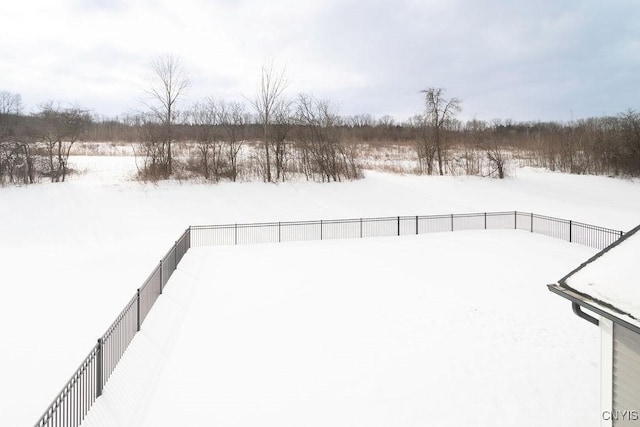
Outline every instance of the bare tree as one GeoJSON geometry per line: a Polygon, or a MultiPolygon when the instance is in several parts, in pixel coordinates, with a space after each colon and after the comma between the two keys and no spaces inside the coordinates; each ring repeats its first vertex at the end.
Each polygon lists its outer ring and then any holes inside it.
{"type": "Polygon", "coordinates": [[[81,136],[90,120],[89,112],[77,106],[63,108],[59,103],[49,102],[42,105],[38,116],[41,121],[41,130],[42,138],[46,144],[49,166],[49,172],[52,182],[64,182],[68,171],[68,160],[72,146],[81,136]]]}
{"type": "Polygon", "coordinates": [[[244,105],[237,102],[229,102],[231,103],[220,102],[217,112],[219,124],[225,133],[226,150],[230,178],[235,182],[238,177],[238,155],[245,141],[245,137],[246,127],[248,123],[244,105]]]}
{"type": "Polygon", "coordinates": [[[276,104],[273,116],[273,149],[276,174],[276,181],[285,181],[285,177],[289,155],[289,145],[287,137],[294,124],[294,119],[292,109],[292,102],[284,98],[276,104]]]}
{"type": "Polygon", "coordinates": [[[162,126],[146,114],[141,114],[131,118],[134,121],[137,132],[134,140],[138,142],[133,145],[139,176],[145,179],[155,180],[164,175],[166,171],[166,154],[164,138],[164,132],[162,126]],[[142,160],[142,168],[138,164],[138,160],[139,156],[142,160]]]}
{"type": "Polygon", "coordinates": [[[346,148],[340,141],[338,129],[342,122],[338,115],[335,107],[329,100],[317,99],[310,95],[300,94],[297,103],[297,121],[300,127],[300,134],[302,158],[306,164],[302,167],[307,177],[318,174],[323,182],[358,179],[362,177],[362,173],[355,160],[355,152],[346,148]]]}
{"type": "Polygon", "coordinates": [[[21,99],[20,95],[11,93],[6,91],[0,91],[0,183],[4,183],[6,179],[11,183],[16,182],[18,173],[19,166],[22,161],[21,151],[15,138],[15,129],[21,109],[21,99]]]}
{"type": "Polygon", "coordinates": [[[288,87],[288,81],[285,76],[285,69],[278,71],[273,69],[273,64],[262,65],[260,88],[255,97],[249,101],[256,111],[260,122],[263,128],[263,136],[265,148],[265,179],[268,183],[272,181],[270,154],[270,129],[273,119],[274,112],[278,104],[282,99],[284,90],[288,87]]]}
{"type": "Polygon", "coordinates": [[[440,175],[444,175],[444,169],[443,162],[445,154],[444,137],[444,131],[447,124],[451,123],[457,113],[461,111],[461,100],[455,98],[446,99],[444,96],[446,89],[430,87],[420,92],[425,94],[425,121],[432,141],[435,148],[438,165],[438,170],[440,175]]]}
{"type": "Polygon", "coordinates": [[[7,91],[0,91],[0,142],[5,142],[13,137],[15,133],[15,127],[22,109],[21,95],[17,94],[14,94],[7,91]]]}
{"type": "Polygon", "coordinates": [[[504,148],[499,144],[497,139],[495,139],[484,141],[482,145],[485,151],[489,165],[489,170],[488,175],[502,179],[507,175],[507,154],[504,148]]]}
{"type": "Polygon", "coordinates": [[[432,137],[431,131],[424,115],[419,114],[410,118],[409,124],[416,129],[418,134],[416,144],[415,146],[418,159],[418,165],[419,173],[424,174],[432,175],[436,156],[436,146],[432,137]]]}
{"type": "Polygon", "coordinates": [[[145,104],[154,120],[158,122],[162,127],[163,134],[161,139],[162,143],[162,149],[167,153],[163,156],[166,162],[163,172],[165,178],[169,177],[173,171],[172,143],[174,139],[174,129],[178,116],[177,104],[185,94],[190,85],[190,79],[184,70],[178,57],[171,55],[164,55],[153,59],[151,65],[153,73],[150,83],[150,87],[146,90],[147,98],[145,104]]]}
{"type": "Polygon", "coordinates": [[[624,159],[623,166],[627,174],[636,176],[640,175],[640,113],[630,109],[619,115],[620,126],[621,130],[621,146],[620,150],[624,159]]]}
{"type": "Polygon", "coordinates": [[[218,124],[219,109],[216,103],[213,99],[208,99],[201,103],[195,104],[190,111],[191,118],[191,122],[195,129],[197,149],[200,156],[199,169],[202,173],[205,179],[211,179],[218,181],[220,176],[221,144],[216,137],[214,130],[214,126],[218,124]]]}

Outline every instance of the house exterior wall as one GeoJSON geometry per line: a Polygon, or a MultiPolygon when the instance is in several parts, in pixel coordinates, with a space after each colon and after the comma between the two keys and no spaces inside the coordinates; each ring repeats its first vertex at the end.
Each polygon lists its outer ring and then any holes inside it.
{"type": "Polygon", "coordinates": [[[611,418],[611,427],[640,426],[640,335],[633,331],[619,324],[614,322],[612,333],[612,365],[611,387],[612,397],[611,412],[607,414],[603,412],[603,418],[611,418]]]}
{"type": "Polygon", "coordinates": [[[612,420],[610,415],[612,411],[613,394],[612,390],[613,368],[613,322],[607,318],[601,317],[599,323],[601,334],[601,389],[601,427],[612,427],[612,420]]]}

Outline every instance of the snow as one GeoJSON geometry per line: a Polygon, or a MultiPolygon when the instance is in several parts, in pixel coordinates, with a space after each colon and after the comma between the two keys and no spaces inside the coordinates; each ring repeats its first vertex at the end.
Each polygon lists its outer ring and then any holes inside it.
{"type": "MultiPolygon", "coordinates": [[[[572,176],[533,169],[518,169],[515,177],[505,180],[495,180],[472,177],[419,177],[367,172],[365,180],[330,184],[295,182],[274,185],[254,182],[210,184],[172,181],[155,184],[135,182],[129,179],[136,169],[133,157],[88,156],[71,158],[74,169],[87,171],[72,177],[65,183],[0,188],[0,268],[2,272],[0,310],[0,425],[28,425],[35,422],[96,342],[174,241],[188,225],[382,216],[453,213],[511,210],[530,211],[625,230],[640,223],[640,182],[588,176],[572,176]]],[[[570,244],[566,249],[575,255],[549,277],[537,283],[545,293],[545,284],[555,281],[594,251],[570,244]]],[[[591,331],[582,336],[582,323],[571,328],[567,322],[556,326],[591,344],[591,331]]],[[[281,261],[306,282],[323,270],[305,271],[288,261],[281,261]]],[[[512,277],[522,278],[521,263],[510,265],[507,261],[504,266],[512,277]]],[[[274,272],[265,279],[265,286],[276,285],[281,278],[274,272]]],[[[583,356],[568,340],[566,347],[572,358],[583,356]]],[[[551,250],[537,248],[526,257],[530,260],[551,250]]],[[[542,350],[556,355],[557,348],[542,344],[542,350]]],[[[539,236],[551,245],[562,243],[539,236]]],[[[489,246],[499,246],[501,242],[488,240],[489,246]]],[[[463,274],[459,268],[449,275],[463,274]]],[[[432,274],[425,266],[422,275],[432,274]]],[[[567,311],[565,306],[558,306],[561,313],[567,311]]],[[[589,383],[582,388],[594,390],[589,383]]],[[[534,333],[525,339],[537,339],[534,333]]]]}
{"type": "Polygon", "coordinates": [[[636,232],[596,259],[571,275],[566,280],[566,285],[595,299],[609,304],[640,322],[640,289],[638,263],[640,256],[640,233],[636,232]]]}
{"type": "Polygon", "coordinates": [[[388,425],[599,426],[598,331],[573,315],[567,303],[551,295],[544,286],[594,250],[522,231],[462,231],[416,236],[193,249],[185,257],[83,425],[87,427],[185,425],[248,426],[313,426],[388,425]]]}

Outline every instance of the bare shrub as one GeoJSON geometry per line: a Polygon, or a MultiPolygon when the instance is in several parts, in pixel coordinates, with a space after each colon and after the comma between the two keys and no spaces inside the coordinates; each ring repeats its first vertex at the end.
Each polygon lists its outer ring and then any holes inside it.
{"type": "Polygon", "coordinates": [[[52,182],[64,182],[66,177],[69,172],[68,161],[71,149],[73,145],[82,135],[90,118],[87,111],[76,106],[67,108],[61,107],[59,103],[49,102],[42,105],[39,113],[41,134],[47,150],[48,164],[49,167],[45,174],[50,177],[52,182]]]}
{"type": "Polygon", "coordinates": [[[224,141],[222,151],[226,161],[226,165],[224,174],[234,182],[238,179],[239,172],[239,154],[246,141],[245,140],[249,119],[244,106],[237,102],[226,103],[220,102],[217,109],[217,122],[223,131],[224,137],[224,141]]]}
{"type": "Polygon", "coordinates": [[[301,152],[300,158],[303,163],[302,167],[307,178],[317,177],[323,182],[359,179],[363,176],[355,158],[356,150],[340,143],[339,132],[340,119],[331,103],[327,100],[320,100],[308,95],[301,94],[298,98],[297,107],[297,120],[300,126],[299,145],[301,152]]]}
{"type": "Polygon", "coordinates": [[[197,158],[197,162],[190,161],[190,170],[196,171],[203,176],[207,180],[211,179],[217,182],[220,178],[222,151],[222,144],[217,138],[214,127],[217,123],[218,119],[218,108],[216,104],[211,98],[202,103],[195,104],[190,111],[191,122],[192,126],[195,130],[195,135],[197,158]]]}
{"type": "Polygon", "coordinates": [[[139,128],[139,142],[134,145],[134,153],[139,177],[143,180],[148,180],[155,181],[169,177],[167,143],[165,137],[164,132],[160,125],[144,116],[140,116],[141,124],[139,128]]]}

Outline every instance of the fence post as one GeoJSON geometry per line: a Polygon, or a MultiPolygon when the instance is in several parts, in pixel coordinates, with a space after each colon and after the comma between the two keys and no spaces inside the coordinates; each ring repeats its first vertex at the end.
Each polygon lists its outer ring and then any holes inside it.
{"type": "Polygon", "coordinates": [[[103,345],[102,338],[98,338],[97,344],[96,361],[96,398],[101,396],[103,387],[103,345]]]}
{"type": "Polygon", "coordinates": [[[569,242],[572,242],[572,220],[569,220],[569,242]]]}
{"type": "Polygon", "coordinates": [[[140,329],[140,287],[139,289],[138,287],[136,296],[137,296],[136,300],[137,304],[137,330],[139,333],[140,329]]]}
{"type": "Polygon", "coordinates": [[[533,233],[533,213],[530,213],[530,232],[533,233]]]}
{"type": "Polygon", "coordinates": [[[420,234],[419,233],[419,219],[417,215],[416,214],[415,221],[416,235],[420,234]]]}
{"type": "Polygon", "coordinates": [[[236,223],[234,227],[234,244],[237,245],[238,243],[237,234],[238,224],[236,223]]]}
{"type": "Polygon", "coordinates": [[[281,240],[281,224],[282,223],[278,222],[278,241],[280,244],[281,240]]]}
{"type": "Polygon", "coordinates": [[[397,235],[400,236],[400,216],[398,216],[397,219],[397,235]]]}
{"type": "Polygon", "coordinates": [[[451,231],[454,231],[454,215],[452,214],[450,215],[451,219],[451,231]]]}
{"type": "Polygon", "coordinates": [[[517,211],[514,211],[514,229],[517,229],[517,211]]]}
{"type": "Polygon", "coordinates": [[[487,214],[485,211],[484,216],[484,228],[486,231],[487,227],[487,214]]]}
{"type": "Polygon", "coordinates": [[[323,240],[323,220],[320,220],[320,240],[323,240]]]}
{"type": "Polygon", "coordinates": [[[159,265],[160,277],[160,294],[162,294],[163,288],[163,263],[161,258],[159,265]]]}
{"type": "Polygon", "coordinates": [[[363,220],[364,219],[360,218],[360,238],[363,238],[363,220]]]}

